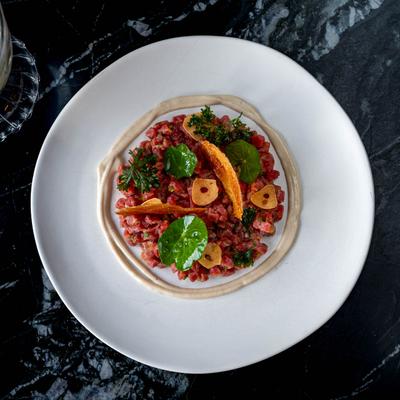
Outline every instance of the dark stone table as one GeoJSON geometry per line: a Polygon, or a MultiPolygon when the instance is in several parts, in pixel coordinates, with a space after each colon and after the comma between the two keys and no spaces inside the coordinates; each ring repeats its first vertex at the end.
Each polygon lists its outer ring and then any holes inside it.
{"type": "Polygon", "coordinates": [[[32,116],[19,132],[0,144],[0,230],[1,260],[0,265],[1,349],[0,397],[4,399],[216,399],[223,398],[266,399],[400,399],[400,247],[399,242],[400,206],[400,0],[280,0],[236,1],[232,0],[174,1],[150,0],[129,2],[64,0],[2,0],[12,34],[24,41],[36,60],[41,79],[40,96],[32,116]],[[77,90],[101,70],[126,53],[152,42],[171,37],[195,34],[228,35],[263,43],[283,52],[306,68],[335,96],[355,124],[367,150],[375,179],[376,201],[376,220],[371,248],[363,272],[349,298],[333,318],[315,333],[290,349],[270,359],[245,368],[224,373],[194,376],[167,372],[144,366],[117,353],[88,333],[66,309],[52,287],[42,267],[33,238],[29,205],[32,175],[39,150],[54,119],[77,90]]]}

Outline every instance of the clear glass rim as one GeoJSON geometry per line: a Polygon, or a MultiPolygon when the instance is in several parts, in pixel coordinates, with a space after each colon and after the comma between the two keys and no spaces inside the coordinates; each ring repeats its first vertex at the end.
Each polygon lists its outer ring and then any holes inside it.
{"type": "Polygon", "coordinates": [[[7,81],[11,68],[12,55],[12,51],[11,36],[9,32],[7,24],[2,7],[0,2],[0,90],[2,89],[7,81]]]}

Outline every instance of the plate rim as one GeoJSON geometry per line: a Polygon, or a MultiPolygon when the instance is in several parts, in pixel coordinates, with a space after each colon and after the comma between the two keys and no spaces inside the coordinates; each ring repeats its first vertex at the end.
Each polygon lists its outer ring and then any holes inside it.
{"type": "Polygon", "coordinates": [[[36,246],[44,269],[51,283],[64,304],[74,317],[94,336],[116,351],[131,359],[152,367],[178,373],[204,374],[228,371],[254,364],[270,358],[290,348],[304,340],[323,326],[326,322],[330,320],[343,305],[354,288],[359,278],[367,258],[371,242],[374,225],[375,195],[373,176],[367,153],[357,130],[346,112],[333,96],[315,77],[299,64],[288,56],[266,45],[234,37],[211,35],[187,35],[160,40],[138,48],[124,55],[109,65],[87,82],[76,92],[59,113],[50,128],[43,142],[38,156],[35,165],[32,181],[30,201],[32,228],[36,246]],[[360,252],[358,265],[354,267],[354,279],[346,290],[345,294],[334,310],[321,319],[318,324],[309,329],[296,341],[277,349],[267,356],[261,355],[250,360],[232,362],[228,365],[218,368],[209,369],[203,368],[182,368],[171,363],[165,362],[155,363],[144,359],[140,356],[127,351],[101,333],[79,313],[63,293],[62,285],[58,284],[47,261],[46,252],[40,240],[38,218],[35,212],[39,195],[37,185],[42,167],[42,160],[52,137],[55,135],[57,125],[79,97],[83,96],[107,71],[125,61],[134,52],[139,53],[147,49],[172,42],[178,42],[182,40],[216,40],[240,42],[244,45],[257,47],[271,53],[291,64],[304,73],[316,83],[331,103],[342,115],[349,128],[352,132],[363,163],[363,167],[370,195],[366,200],[369,206],[368,221],[364,230],[368,229],[365,242],[360,252]]]}

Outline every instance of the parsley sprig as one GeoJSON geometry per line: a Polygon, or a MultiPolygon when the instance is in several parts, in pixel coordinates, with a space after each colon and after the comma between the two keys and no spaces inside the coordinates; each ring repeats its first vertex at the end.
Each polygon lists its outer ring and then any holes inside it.
{"type": "Polygon", "coordinates": [[[213,125],[212,123],[215,117],[213,112],[210,107],[206,105],[205,107],[201,109],[201,114],[193,114],[189,122],[189,127],[195,127],[195,133],[204,137],[205,139],[210,140],[212,135],[213,125]]]}
{"type": "Polygon", "coordinates": [[[242,224],[248,231],[254,221],[256,214],[256,209],[251,207],[249,207],[244,209],[242,220],[242,224]]]}
{"type": "Polygon", "coordinates": [[[233,254],[233,259],[234,265],[238,266],[247,267],[253,264],[253,249],[250,249],[246,251],[240,251],[233,254]]]}
{"type": "Polygon", "coordinates": [[[252,135],[253,134],[250,128],[244,123],[240,120],[243,114],[242,112],[238,117],[231,119],[231,123],[233,128],[233,131],[236,136],[236,140],[238,139],[242,139],[248,141],[252,135]]]}
{"type": "Polygon", "coordinates": [[[252,132],[248,126],[241,121],[242,113],[235,118],[231,119],[229,124],[218,122],[214,113],[210,107],[206,105],[199,114],[193,114],[189,122],[189,127],[195,127],[195,133],[201,136],[205,139],[218,146],[224,146],[238,139],[249,141],[252,132]]]}
{"type": "Polygon", "coordinates": [[[153,154],[147,155],[143,155],[144,150],[142,148],[138,148],[133,151],[131,149],[129,153],[131,157],[129,161],[129,166],[123,170],[122,174],[119,177],[119,182],[117,185],[118,190],[127,191],[129,188],[132,181],[134,182],[135,186],[141,193],[148,192],[153,187],[159,187],[159,180],[157,174],[157,170],[154,166],[157,160],[156,156],[153,154]]]}

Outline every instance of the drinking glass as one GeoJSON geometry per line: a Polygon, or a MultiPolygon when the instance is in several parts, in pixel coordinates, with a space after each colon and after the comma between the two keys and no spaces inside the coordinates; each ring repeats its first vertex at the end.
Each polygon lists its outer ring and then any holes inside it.
{"type": "Polygon", "coordinates": [[[31,116],[34,105],[38,98],[39,78],[34,58],[27,49],[24,43],[11,35],[9,31],[1,4],[0,5],[0,142],[4,141],[9,135],[20,130],[23,123],[31,116]]]}

